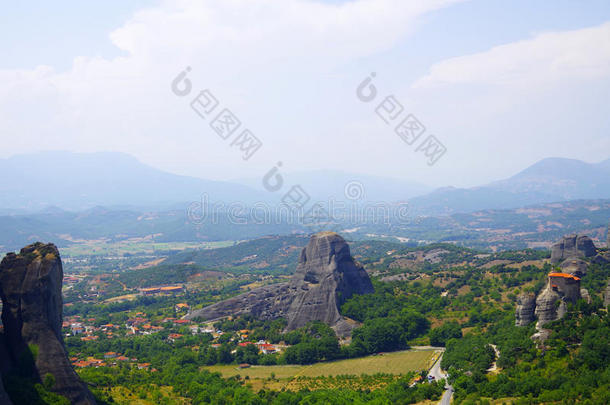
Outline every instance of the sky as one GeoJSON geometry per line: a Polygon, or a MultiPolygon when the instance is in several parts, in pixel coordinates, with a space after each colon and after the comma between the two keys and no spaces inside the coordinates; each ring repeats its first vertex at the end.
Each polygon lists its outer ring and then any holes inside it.
{"type": "Polygon", "coordinates": [[[250,0],[49,2],[5,2],[0,19],[0,158],[37,151],[60,150],[79,152],[114,151],[132,154],[144,163],[175,173],[217,180],[261,177],[279,163],[286,172],[326,169],[405,179],[433,186],[473,186],[508,177],[545,157],[564,157],[596,162],[610,158],[610,5],[609,1],[389,0],[318,1],[306,0],[250,0]],[[227,108],[241,124],[231,133],[211,128],[227,108]],[[212,96],[218,102],[212,112],[196,113],[191,104],[202,108],[202,94],[212,96]],[[401,137],[395,131],[403,122],[425,128],[401,137]],[[261,148],[242,151],[240,145],[253,134],[261,148]],[[184,81],[175,78],[188,68],[189,92],[184,81]],[[376,95],[369,101],[370,85],[376,95]]]}

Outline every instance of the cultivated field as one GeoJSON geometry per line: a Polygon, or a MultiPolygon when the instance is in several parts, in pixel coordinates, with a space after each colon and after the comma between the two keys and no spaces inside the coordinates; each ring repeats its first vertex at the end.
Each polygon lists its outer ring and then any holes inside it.
{"type": "Polygon", "coordinates": [[[298,377],[314,377],[344,375],[359,375],[364,374],[369,375],[380,373],[400,375],[413,371],[418,371],[430,367],[436,352],[432,350],[408,350],[361,358],[319,363],[301,366],[297,365],[273,366],[253,366],[241,370],[234,365],[220,365],[205,367],[208,371],[219,372],[225,377],[239,375],[243,377],[247,376],[251,378],[269,378],[273,372],[276,379],[290,379],[298,377]]]}

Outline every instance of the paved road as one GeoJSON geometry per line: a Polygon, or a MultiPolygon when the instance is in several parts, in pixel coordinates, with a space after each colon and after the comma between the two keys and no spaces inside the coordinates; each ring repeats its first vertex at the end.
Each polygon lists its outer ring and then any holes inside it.
{"type": "MultiPolygon", "coordinates": [[[[428,375],[434,376],[436,381],[440,381],[442,379],[446,379],[447,375],[441,370],[440,365],[443,355],[442,353],[436,362],[430,370],[428,375]]],[[[453,394],[453,387],[445,383],[445,390],[439,404],[444,405],[449,405],[453,394]]]]}

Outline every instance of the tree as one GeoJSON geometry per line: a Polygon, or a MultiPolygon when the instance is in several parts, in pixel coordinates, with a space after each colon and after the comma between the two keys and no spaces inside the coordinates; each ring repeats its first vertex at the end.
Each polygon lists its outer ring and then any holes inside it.
{"type": "Polygon", "coordinates": [[[430,342],[431,346],[445,346],[448,340],[454,338],[461,338],[462,336],[461,328],[458,322],[454,321],[449,321],[437,328],[432,329],[429,334],[430,342]]]}

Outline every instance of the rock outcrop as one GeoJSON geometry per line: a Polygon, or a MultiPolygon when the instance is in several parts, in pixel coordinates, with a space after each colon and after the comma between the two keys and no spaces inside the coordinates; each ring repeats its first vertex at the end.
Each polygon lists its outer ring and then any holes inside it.
{"type": "Polygon", "coordinates": [[[577,258],[568,258],[562,262],[560,266],[563,273],[571,274],[577,277],[581,277],[586,274],[588,266],[587,262],[581,259],[577,258]]]}
{"type": "Polygon", "coordinates": [[[592,241],[587,235],[567,235],[552,246],[551,263],[560,264],[561,272],[552,272],[548,274],[547,284],[537,296],[529,295],[521,295],[517,300],[515,322],[516,326],[525,326],[537,319],[538,338],[543,338],[546,334],[542,327],[548,322],[562,318],[566,314],[568,301],[574,303],[579,299],[584,298],[590,302],[590,296],[587,290],[580,288],[580,278],[587,273],[588,263],[581,257],[592,257],[597,253],[592,241]]]}
{"type": "Polygon", "coordinates": [[[526,326],[535,320],[536,298],[535,293],[522,293],[517,299],[516,315],[516,319],[515,326],[526,326]]]}
{"type": "Polygon", "coordinates": [[[1,374],[3,374],[9,371],[11,366],[10,359],[9,361],[10,356],[7,350],[4,340],[4,336],[3,332],[0,332],[0,405],[13,405],[4,387],[1,374]]]}
{"type": "Polygon", "coordinates": [[[348,244],[341,236],[332,232],[322,232],[312,236],[307,246],[302,250],[295,273],[289,282],[262,287],[193,312],[185,317],[189,319],[200,319],[209,320],[239,314],[250,313],[261,319],[272,319],[283,317],[287,320],[286,330],[293,330],[303,326],[308,322],[316,320],[327,323],[342,337],[350,334],[352,327],[340,314],[339,309],[342,303],[354,294],[373,293],[373,286],[364,268],[353,260],[348,244]]]}
{"type": "Polygon", "coordinates": [[[605,251],[607,252],[601,252],[591,259],[591,262],[597,264],[605,264],[610,263],[610,251],[605,251]]]}
{"type": "Polygon", "coordinates": [[[552,245],[551,252],[551,263],[558,264],[564,260],[570,258],[591,257],[596,255],[596,249],[592,240],[588,236],[582,235],[568,235],[563,237],[560,241],[552,245]]]}
{"type": "Polygon", "coordinates": [[[567,302],[574,303],[581,298],[580,278],[566,273],[549,273],[547,283],[536,299],[536,305],[535,314],[538,320],[537,327],[542,327],[545,323],[562,318],[567,311],[567,302]]]}
{"type": "Polygon", "coordinates": [[[49,374],[53,375],[55,382],[53,391],[68,398],[72,404],[96,404],[93,396],[72,368],[65,350],[61,333],[63,300],[61,291],[63,276],[63,270],[58,250],[55,246],[36,243],[22,249],[19,254],[9,253],[0,264],[0,295],[3,304],[2,313],[6,351],[9,355],[5,362],[10,363],[8,367],[20,367],[24,357],[29,351],[33,360],[32,378],[40,382],[49,374]]]}
{"type": "Polygon", "coordinates": [[[546,323],[558,319],[558,301],[560,301],[560,296],[557,292],[553,290],[547,285],[541,292],[536,299],[536,305],[535,314],[538,320],[538,326],[542,326],[546,323]]]}
{"type": "Polygon", "coordinates": [[[2,380],[0,377],[0,405],[13,405],[8,395],[4,389],[3,382],[2,384],[2,380]]]}

